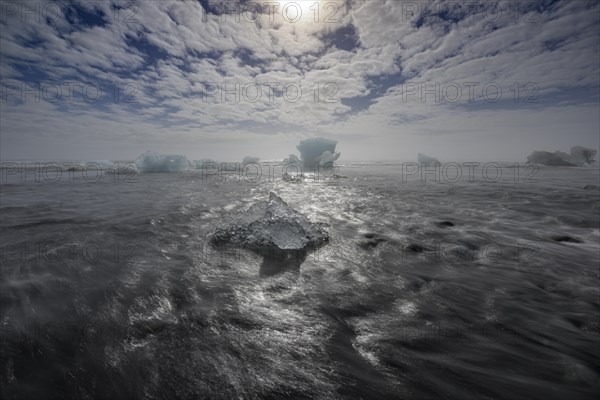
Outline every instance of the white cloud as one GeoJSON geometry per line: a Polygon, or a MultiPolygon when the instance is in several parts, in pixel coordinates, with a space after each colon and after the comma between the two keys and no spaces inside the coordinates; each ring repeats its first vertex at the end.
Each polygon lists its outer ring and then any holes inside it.
{"type": "MultiPolygon", "coordinates": [[[[11,16],[2,21],[2,58],[0,65],[3,83],[33,80],[96,82],[109,89],[102,101],[52,104],[43,98],[40,102],[2,101],[2,157],[11,155],[13,143],[33,140],[41,132],[58,140],[76,139],[82,143],[121,141],[159,144],[174,136],[188,144],[216,140],[214,135],[259,137],[263,134],[300,135],[304,132],[341,136],[353,141],[361,135],[397,136],[399,125],[419,144],[419,135],[440,132],[457,137],[486,129],[485,120],[497,121],[496,114],[513,121],[527,121],[522,115],[529,112],[536,117],[571,116],[596,105],[581,97],[581,91],[598,86],[599,23],[596,17],[599,4],[565,1],[544,12],[525,16],[506,11],[496,19],[485,6],[474,14],[466,7],[454,12],[465,17],[455,22],[410,12],[415,2],[339,0],[335,9],[339,23],[324,24],[325,10],[321,10],[318,24],[307,11],[302,22],[289,23],[277,12],[272,22],[265,13],[256,24],[234,16],[205,15],[199,2],[143,2],[134,10],[126,7],[116,14],[108,1],[96,3],[106,16],[105,26],[73,26],[64,18],[48,22],[22,21],[11,16]],[[558,108],[555,102],[532,104],[489,105],[479,92],[474,100],[464,93],[456,102],[422,101],[418,95],[407,99],[401,94],[407,83],[446,84],[453,82],[462,85],[467,82],[496,83],[503,88],[503,99],[511,100],[510,88],[515,84],[534,83],[542,100],[561,95],[570,103],[568,109],[558,108]],[[221,91],[207,101],[203,96],[206,82],[230,85],[258,84],[264,92],[258,101],[219,101],[221,91]],[[359,46],[351,51],[338,49],[326,39],[337,29],[352,26],[359,46]],[[270,98],[266,83],[303,87],[299,101],[288,101],[280,95],[270,98]],[[117,84],[133,90],[136,104],[115,101],[111,92],[117,84]],[[341,100],[369,96],[355,112],[341,100]],[[375,88],[383,81],[387,92],[375,88]],[[339,102],[324,102],[330,95],[339,102]],[[321,87],[317,102],[314,88],[321,87]],[[128,13],[136,22],[126,21],[128,13]]],[[[547,126],[525,124],[525,134],[541,138],[547,126]]],[[[426,10],[433,10],[444,2],[418,2],[426,10]]],[[[588,138],[595,123],[582,124],[588,138]]],[[[511,7],[514,2],[501,2],[500,7],[511,7]]],[[[491,140],[483,132],[480,140],[491,140]]],[[[509,129],[519,130],[513,123],[509,129]]]]}

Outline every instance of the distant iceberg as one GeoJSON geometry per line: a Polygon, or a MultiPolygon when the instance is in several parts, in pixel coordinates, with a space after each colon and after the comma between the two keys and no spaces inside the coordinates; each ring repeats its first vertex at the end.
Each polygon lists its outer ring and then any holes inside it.
{"type": "Polygon", "coordinates": [[[319,161],[319,165],[322,167],[330,165],[340,157],[340,152],[332,153],[329,151],[324,151],[318,159],[319,161]]]}
{"type": "Polygon", "coordinates": [[[556,151],[553,153],[545,151],[535,151],[527,157],[527,162],[549,166],[570,166],[572,167],[577,166],[581,167],[590,166],[595,163],[595,156],[597,152],[596,150],[579,146],[575,146],[571,148],[571,153],[569,154],[560,151],[556,151]]]}
{"type": "Polygon", "coordinates": [[[242,162],[243,167],[249,164],[258,164],[260,160],[260,158],[259,157],[245,156],[242,162]]]}
{"type": "Polygon", "coordinates": [[[204,164],[213,164],[213,166],[216,162],[214,160],[210,159],[202,159],[200,160],[193,160],[191,164],[192,164],[193,167],[197,169],[202,169],[204,164]]]}
{"type": "Polygon", "coordinates": [[[238,222],[218,230],[212,235],[212,241],[214,245],[231,244],[255,250],[273,249],[278,250],[303,250],[316,247],[327,242],[329,237],[320,224],[315,224],[309,221],[307,217],[288,206],[279,196],[271,192],[268,201],[260,203],[252,207],[240,218],[238,222]]]}
{"type": "Polygon", "coordinates": [[[440,163],[437,158],[428,156],[424,154],[418,152],[417,159],[419,165],[424,164],[427,166],[432,166],[436,164],[440,164],[440,163]]]}
{"type": "Polygon", "coordinates": [[[568,157],[568,154],[559,151],[552,153],[545,151],[535,151],[527,157],[527,163],[539,164],[549,166],[575,166],[575,164],[569,162],[564,159],[568,157]]]}
{"type": "Polygon", "coordinates": [[[285,159],[281,162],[285,165],[288,165],[292,164],[299,165],[302,163],[300,159],[295,155],[294,154],[290,154],[288,158],[285,159]]]}
{"type": "Polygon", "coordinates": [[[190,169],[191,165],[190,161],[183,155],[167,155],[152,151],[147,151],[138,157],[135,161],[135,163],[141,172],[178,172],[188,170],[190,169]]]}
{"type": "Polygon", "coordinates": [[[574,163],[579,166],[591,166],[596,162],[595,158],[597,151],[590,148],[586,148],[582,146],[575,146],[571,148],[570,161],[574,163]]]}
{"type": "Polygon", "coordinates": [[[282,161],[283,171],[283,179],[288,182],[299,182],[303,181],[304,177],[304,167],[302,162],[295,154],[290,154],[288,158],[287,158],[282,161]]]}
{"type": "Polygon", "coordinates": [[[335,161],[341,154],[335,152],[337,141],[320,137],[315,138],[311,138],[301,141],[297,148],[300,152],[302,161],[304,168],[309,169],[314,168],[319,165],[321,165],[322,160],[328,160],[324,163],[335,161]]]}

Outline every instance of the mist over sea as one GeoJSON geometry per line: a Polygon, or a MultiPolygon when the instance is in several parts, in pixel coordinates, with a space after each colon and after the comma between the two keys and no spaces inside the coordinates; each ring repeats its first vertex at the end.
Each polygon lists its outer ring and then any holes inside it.
{"type": "Polygon", "coordinates": [[[600,392],[600,325],[599,320],[600,210],[599,169],[591,168],[540,167],[504,164],[464,166],[422,171],[400,163],[338,164],[336,171],[308,174],[294,181],[264,167],[260,174],[195,170],[176,173],[104,173],[73,171],[22,174],[3,171],[0,198],[2,257],[0,280],[0,312],[1,336],[0,378],[2,399],[282,399],[390,398],[409,399],[594,399],[600,392]],[[283,258],[232,246],[216,247],[209,242],[213,232],[242,216],[245,210],[269,197],[271,191],[313,222],[324,224],[330,241],[318,249],[283,258]]]}

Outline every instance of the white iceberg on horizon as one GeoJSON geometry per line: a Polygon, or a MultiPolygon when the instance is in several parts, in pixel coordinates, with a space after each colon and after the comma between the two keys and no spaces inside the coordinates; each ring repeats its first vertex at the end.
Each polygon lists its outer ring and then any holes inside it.
{"type": "Polygon", "coordinates": [[[329,151],[324,151],[321,155],[318,160],[319,160],[319,165],[322,167],[332,163],[337,160],[340,156],[340,152],[333,153],[329,151]]]}
{"type": "Polygon", "coordinates": [[[575,166],[584,167],[593,165],[595,161],[596,150],[579,146],[573,146],[569,154],[559,151],[553,153],[545,151],[533,151],[527,158],[527,162],[537,164],[548,166],[569,166],[573,167],[575,166]]]}
{"type": "Polygon", "coordinates": [[[329,153],[324,157],[330,160],[332,156],[336,159],[324,162],[331,162],[339,158],[340,154],[335,152],[337,141],[320,137],[315,138],[311,138],[301,141],[297,148],[300,152],[300,157],[304,167],[307,169],[312,169],[320,165],[323,158],[324,153],[329,153]]]}
{"type": "Polygon", "coordinates": [[[595,156],[597,152],[596,150],[590,148],[586,148],[582,146],[573,146],[570,151],[569,161],[579,166],[589,166],[595,163],[595,156]]]}
{"type": "Polygon", "coordinates": [[[185,155],[169,155],[163,154],[153,151],[147,151],[138,157],[134,162],[141,172],[177,172],[189,170],[192,165],[185,155]]]}
{"type": "Polygon", "coordinates": [[[199,160],[194,160],[191,162],[192,166],[196,169],[202,169],[204,164],[215,164],[216,162],[215,160],[209,159],[201,159],[199,160]]]}
{"type": "Polygon", "coordinates": [[[243,167],[249,164],[258,164],[260,160],[260,158],[259,157],[245,156],[242,162],[243,167]]]}
{"type": "Polygon", "coordinates": [[[425,166],[432,166],[436,164],[440,164],[440,163],[437,158],[425,155],[426,154],[418,153],[417,158],[418,165],[425,164],[425,166]]]}

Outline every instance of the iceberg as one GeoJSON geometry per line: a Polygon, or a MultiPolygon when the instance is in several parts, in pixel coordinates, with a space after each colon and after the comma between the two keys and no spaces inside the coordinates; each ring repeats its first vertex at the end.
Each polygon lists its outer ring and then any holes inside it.
{"type": "Polygon", "coordinates": [[[214,164],[215,162],[214,160],[210,159],[203,159],[199,160],[193,160],[191,164],[192,164],[195,169],[203,169],[203,165],[206,164],[214,164]]]}
{"type": "Polygon", "coordinates": [[[425,166],[433,166],[436,164],[440,164],[440,163],[435,157],[431,157],[421,153],[418,153],[417,157],[417,161],[419,165],[425,164],[425,166]]]}
{"type": "Polygon", "coordinates": [[[289,173],[302,175],[304,170],[304,166],[301,160],[294,154],[290,154],[288,158],[284,159],[282,162],[282,166],[284,167],[285,175],[289,173]]]}
{"type": "Polygon", "coordinates": [[[242,216],[238,222],[217,230],[212,236],[212,244],[219,246],[225,244],[231,244],[258,251],[271,249],[284,251],[293,250],[303,250],[320,246],[329,240],[328,235],[321,224],[315,224],[309,221],[307,217],[290,207],[275,193],[271,192],[266,203],[260,203],[252,207],[242,216]]]}
{"type": "Polygon", "coordinates": [[[553,153],[545,151],[535,151],[527,157],[527,162],[549,166],[579,166],[581,167],[590,166],[595,163],[595,156],[597,152],[596,150],[579,146],[575,146],[571,148],[570,154],[565,153],[560,151],[556,151],[553,153]]]}
{"type": "Polygon", "coordinates": [[[242,165],[245,166],[249,164],[258,164],[260,160],[261,159],[257,157],[247,156],[243,158],[242,165]]]}
{"type": "Polygon", "coordinates": [[[329,151],[324,151],[319,158],[319,165],[322,167],[330,165],[340,157],[340,152],[332,153],[329,151]]]}
{"type": "Polygon", "coordinates": [[[339,158],[340,153],[335,153],[335,149],[337,144],[337,141],[320,137],[315,138],[311,138],[301,141],[297,148],[300,152],[301,156],[301,160],[305,168],[311,169],[319,166],[325,152],[329,153],[325,157],[331,157],[336,154],[335,159],[339,158]]]}
{"type": "Polygon", "coordinates": [[[580,166],[589,166],[595,163],[595,158],[597,151],[593,149],[582,147],[584,146],[575,146],[571,148],[570,161],[580,166]]]}
{"type": "Polygon", "coordinates": [[[191,165],[190,161],[183,155],[167,155],[152,151],[147,151],[138,157],[135,161],[135,163],[141,172],[177,172],[187,170],[189,170],[191,165]]]}
{"type": "Polygon", "coordinates": [[[289,182],[302,182],[304,178],[304,173],[303,175],[304,167],[302,162],[295,154],[290,154],[288,158],[287,158],[282,161],[283,171],[283,180],[289,182]]]}
{"type": "Polygon", "coordinates": [[[545,151],[535,151],[527,157],[527,163],[539,164],[549,166],[574,166],[576,165],[564,160],[568,155],[565,153],[559,151],[552,153],[545,151]]]}
{"type": "Polygon", "coordinates": [[[295,155],[294,154],[290,154],[289,157],[283,160],[282,163],[286,165],[292,164],[296,164],[299,165],[302,163],[300,159],[295,155]]]}

